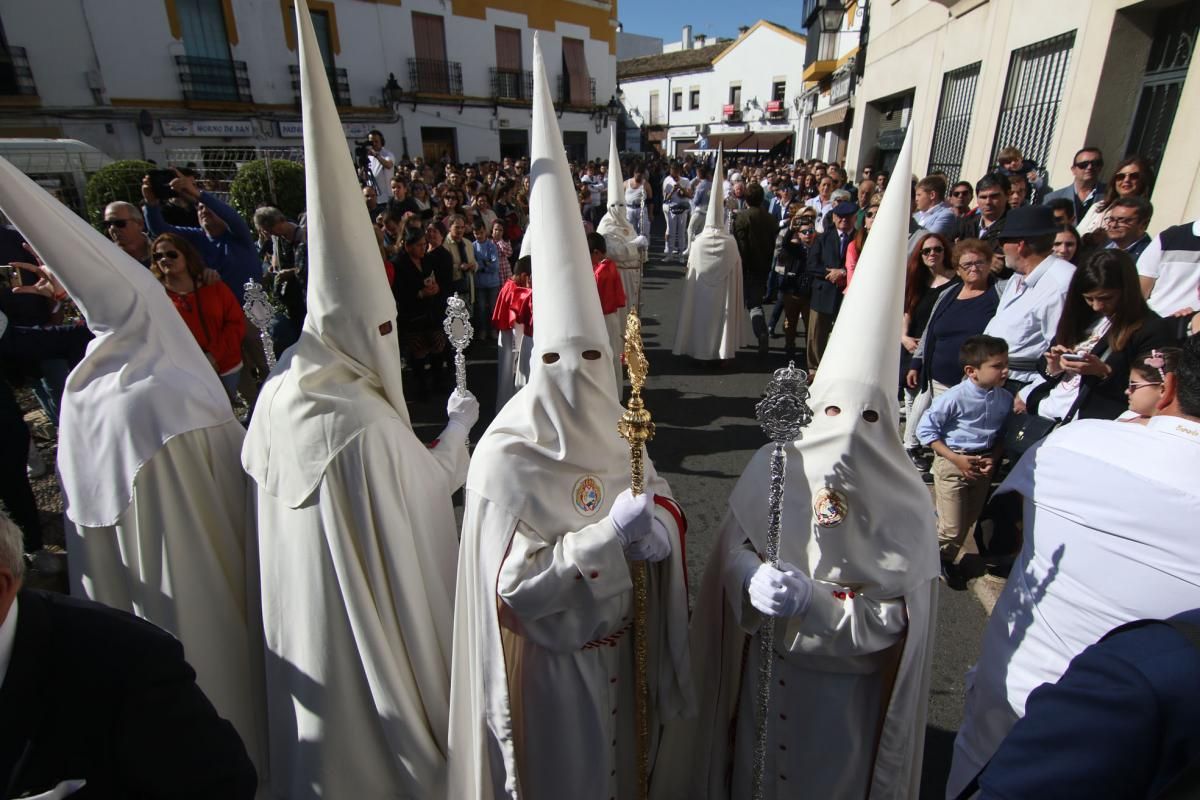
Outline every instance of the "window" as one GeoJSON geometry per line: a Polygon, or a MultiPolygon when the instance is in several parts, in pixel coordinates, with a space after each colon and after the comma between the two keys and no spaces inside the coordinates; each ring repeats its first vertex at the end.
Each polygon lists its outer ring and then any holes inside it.
{"type": "Polygon", "coordinates": [[[179,18],[185,52],[188,56],[226,61],[231,61],[231,53],[226,28],[226,22],[221,0],[175,0],[175,5],[179,18]]]}
{"type": "Polygon", "coordinates": [[[581,164],[587,161],[587,147],[588,135],[586,131],[571,131],[567,130],[562,132],[564,148],[569,161],[581,164]]]}
{"type": "Polygon", "coordinates": [[[651,92],[649,99],[649,112],[648,125],[659,125],[660,105],[660,97],[658,92],[651,92]]]}
{"type": "Polygon", "coordinates": [[[241,102],[252,102],[245,62],[233,62],[230,49],[231,39],[236,40],[232,33],[232,20],[226,18],[226,3],[222,0],[174,0],[168,11],[177,15],[179,35],[183,42],[185,55],[175,55],[181,87],[186,100],[241,102]]]}
{"type": "Polygon", "coordinates": [[[1045,165],[1055,131],[1060,102],[1076,32],[1072,31],[1013,51],[1003,94],[992,152],[1007,146],[1015,146],[1029,159],[1045,165]]]}
{"type": "Polygon", "coordinates": [[[771,100],[781,102],[785,100],[786,92],[786,81],[775,81],[772,85],[772,89],[771,100]]]}
{"type": "Polygon", "coordinates": [[[413,11],[412,18],[415,58],[411,60],[410,78],[413,90],[425,93],[450,94],[450,82],[447,55],[443,17],[437,15],[426,14],[413,11]]]}
{"type": "Polygon", "coordinates": [[[700,89],[691,89],[689,93],[689,110],[697,110],[700,106],[700,89]]]}
{"type": "Polygon", "coordinates": [[[584,44],[582,40],[563,37],[562,48],[563,74],[566,78],[563,87],[562,99],[568,104],[574,106],[589,106],[593,104],[591,85],[584,53],[584,44]]]}
{"type": "Polygon", "coordinates": [[[523,78],[521,40],[521,32],[516,29],[497,26],[495,30],[496,60],[495,82],[493,88],[493,97],[531,99],[526,89],[526,83],[523,78]]]}
{"type": "Polygon", "coordinates": [[[949,72],[944,76],[927,173],[942,172],[953,182],[959,180],[966,141],[969,131],[975,91],[980,73],[981,61],[949,72]]]}
{"type": "Polygon", "coordinates": [[[37,96],[37,92],[24,48],[10,46],[5,36],[2,24],[0,24],[0,95],[6,96],[19,95],[37,96]]]}
{"type": "Polygon", "coordinates": [[[1141,86],[1141,92],[1125,152],[1141,154],[1157,169],[1168,142],[1200,29],[1200,6],[1194,3],[1160,10],[1141,86]]]}
{"type": "Polygon", "coordinates": [[[672,111],[682,111],[683,105],[683,94],[681,90],[672,93],[672,111]]]}
{"type": "Polygon", "coordinates": [[[729,86],[729,105],[734,106],[735,110],[740,110],[741,104],[741,88],[740,83],[729,86]]]}

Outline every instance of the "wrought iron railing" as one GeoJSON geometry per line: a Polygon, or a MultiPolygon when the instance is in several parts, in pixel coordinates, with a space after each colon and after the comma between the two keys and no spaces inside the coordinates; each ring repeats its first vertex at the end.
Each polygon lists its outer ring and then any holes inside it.
{"type": "Polygon", "coordinates": [[[28,61],[25,48],[11,46],[4,48],[0,48],[0,95],[36,97],[38,93],[28,61]]]}
{"type": "Polygon", "coordinates": [[[531,101],[533,93],[532,89],[533,79],[531,70],[507,70],[496,68],[490,68],[491,96],[496,99],[531,101]]]}
{"type": "MultiPolygon", "coordinates": [[[[342,68],[326,68],[326,74],[337,106],[352,106],[347,70],[342,68]]],[[[289,72],[295,99],[299,103],[301,96],[299,65],[289,65],[289,72]]]]}
{"type": "Polygon", "coordinates": [[[432,59],[409,58],[410,89],[413,93],[463,96],[462,80],[462,62],[445,61],[432,59]]]}
{"type": "Polygon", "coordinates": [[[176,55],[175,59],[185,100],[240,102],[253,103],[246,62],[181,55],[176,55]]]}
{"type": "Polygon", "coordinates": [[[596,79],[588,78],[588,94],[585,98],[571,97],[569,74],[559,74],[558,81],[558,102],[565,106],[578,107],[588,107],[596,105],[596,79]]]}

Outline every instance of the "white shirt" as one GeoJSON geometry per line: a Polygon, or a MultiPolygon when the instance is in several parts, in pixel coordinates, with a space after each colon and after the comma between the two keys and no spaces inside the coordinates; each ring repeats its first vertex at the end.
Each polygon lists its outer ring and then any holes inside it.
{"type": "MultiPolygon", "coordinates": [[[[1047,257],[1027,276],[1015,275],[1009,280],[1000,299],[997,311],[983,333],[1004,339],[1009,345],[1009,359],[1036,359],[1046,352],[1054,338],[1069,284],[1075,269],[1074,265],[1052,254],[1047,257]]],[[[1010,378],[1027,384],[1038,378],[1035,371],[1010,370],[1010,378]]]]}
{"type": "MultiPolygon", "coordinates": [[[[1169,316],[1180,310],[1188,308],[1200,309],[1200,251],[1172,250],[1165,260],[1161,235],[1155,236],[1137,261],[1138,275],[1155,279],[1155,283],[1147,301],[1150,308],[1161,316],[1169,316]]],[[[1192,234],[1200,237],[1200,219],[1192,224],[1192,234]]]]}
{"type": "Polygon", "coordinates": [[[815,224],[815,228],[818,233],[823,233],[824,229],[824,221],[827,214],[831,211],[835,204],[831,198],[829,201],[823,201],[817,196],[810,199],[805,203],[806,207],[814,209],[817,213],[815,224]]]}
{"type": "Polygon", "coordinates": [[[664,205],[670,205],[676,202],[688,200],[678,193],[678,189],[690,189],[690,183],[688,179],[682,176],[677,180],[672,176],[668,175],[663,182],[663,201],[664,205]]]}
{"type": "Polygon", "coordinates": [[[394,173],[395,157],[393,153],[385,148],[380,148],[378,157],[369,154],[368,161],[372,175],[377,185],[378,195],[377,199],[381,203],[385,203],[391,199],[391,181],[394,173]],[[393,165],[391,168],[385,168],[381,159],[391,161],[393,165]]]}
{"type": "Polygon", "coordinates": [[[3,686],[7,671],[11,658],[14,645],[18,613],[18,599],[14,598],[13,603],[4,622],[0,624],[0,687],[3,686]]]}

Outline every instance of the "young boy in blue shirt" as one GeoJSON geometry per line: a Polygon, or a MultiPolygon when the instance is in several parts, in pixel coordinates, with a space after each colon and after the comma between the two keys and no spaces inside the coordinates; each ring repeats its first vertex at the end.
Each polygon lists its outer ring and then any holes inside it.
{"type": "Polygon", "coordinates": [[[932,467],[938,526],[938,539],[944,574],[951,569],[965,539],[981,515],[1003,444],[1003,431],[1013,404],[1013,395],[1003,387],[1008,375],[1008,346],[1002,338],[978,334],[967,339],[959,350],[965,376],[962,381],[936,398],[917,426],[917,439],[936,453],[932,467]]]}

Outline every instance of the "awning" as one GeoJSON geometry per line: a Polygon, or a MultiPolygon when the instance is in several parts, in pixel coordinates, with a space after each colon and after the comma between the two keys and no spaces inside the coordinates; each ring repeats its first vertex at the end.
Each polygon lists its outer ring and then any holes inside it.
{"type": "MultiPolygon", "coordinates": [[[[750,131],[737,133],[717,134],[710,133],[707,137],[709,149],[714,151],[721,145],[726,152],[766,152],[771,150],[782,143],[792,139],[794,132],[788,129],[783,131],[750,131]]],[[[694,144],[687,149],[694,149],[694,144]]]]}
{"type": "Polygon", "coordinates": [[[849,112],[849,103],[845,103],[837,107],[813,115],[811,122],[812,126],[816,128],[830,127],[844,122],[849,112]]]}

